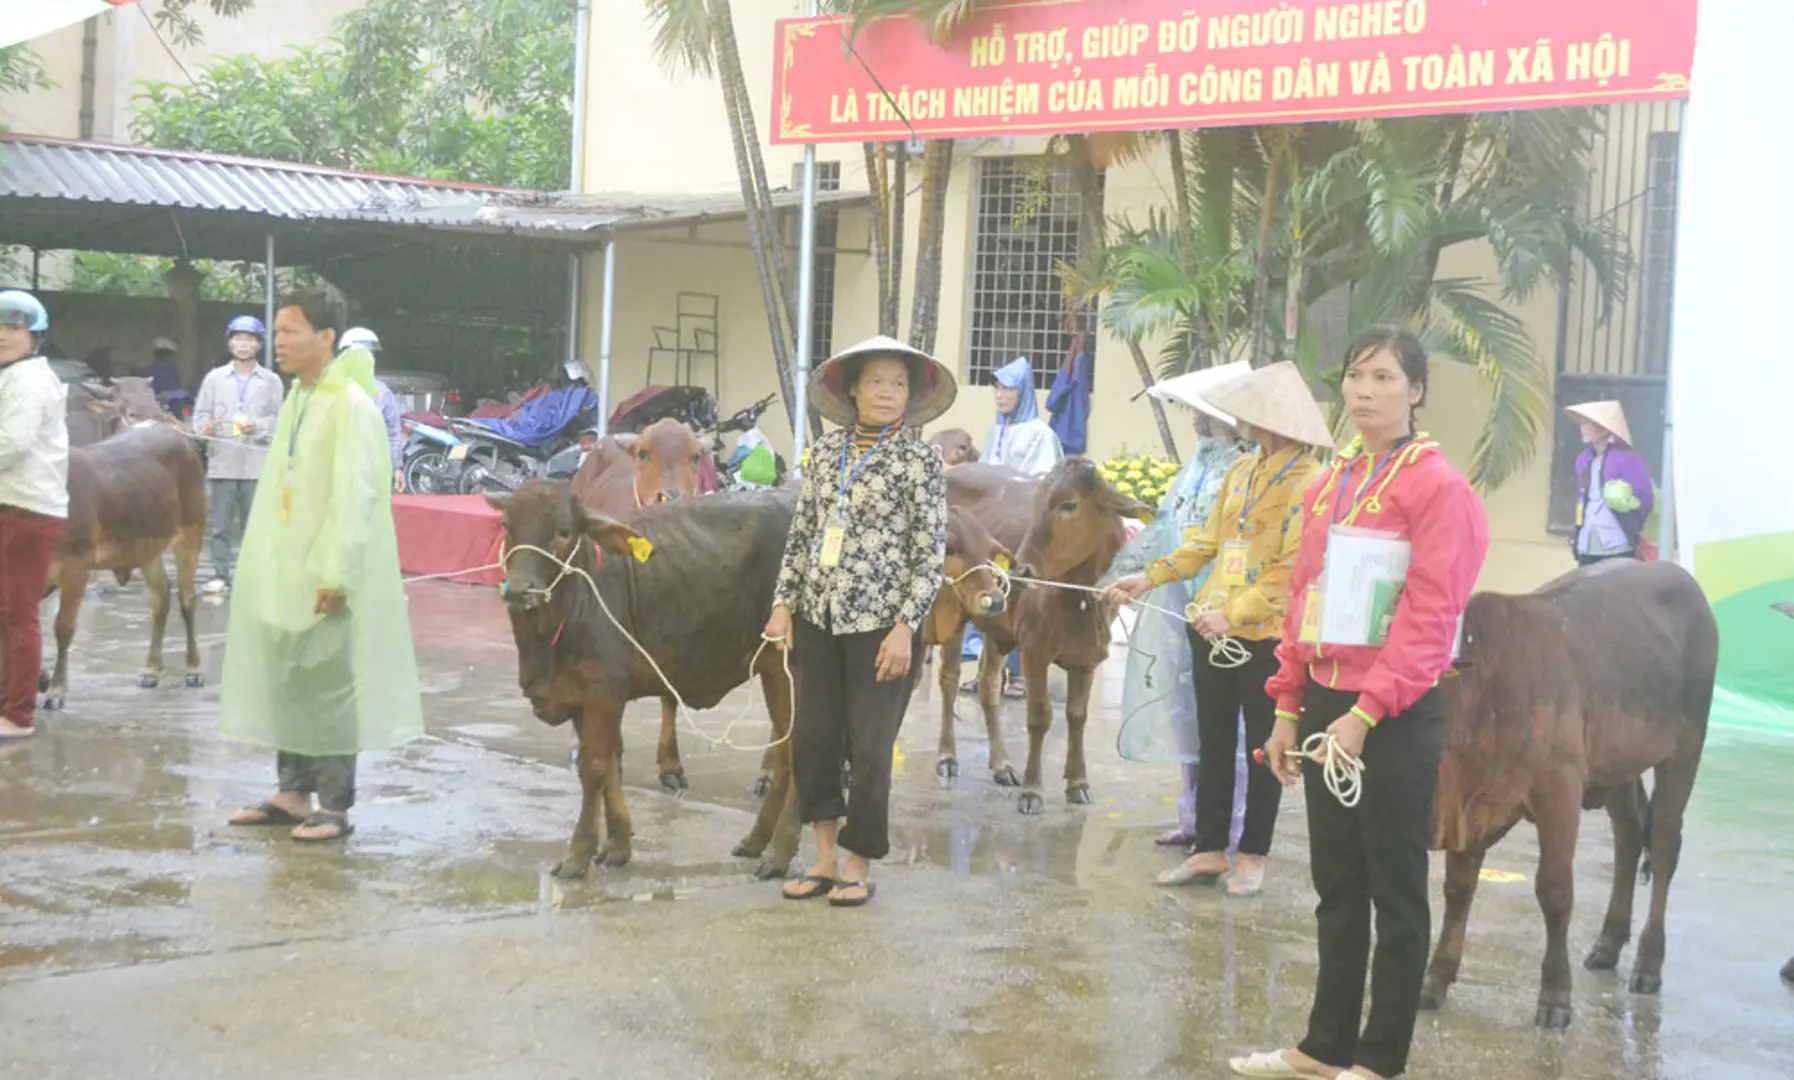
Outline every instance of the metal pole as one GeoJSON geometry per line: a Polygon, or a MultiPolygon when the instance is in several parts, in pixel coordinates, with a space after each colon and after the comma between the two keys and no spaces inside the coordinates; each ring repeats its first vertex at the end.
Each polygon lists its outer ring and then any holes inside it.
{"type": "MultiPolygon", "coordinates": [[[[1679,538],[1675,516],[1674,445],[1675,414],[1674,410],[1677,363],[1674,347],[1674,283],[1672,279],[1671,288],[1672,301],[1670,319],[1665,393],[1661,496],[1657,512],[1659,524],[1658,545],[1660,558],[1683,565],[1692,572],[1692,559],[1684,560],[1678,557],[1677,543],[1679,538]]],[[[1677,160],[1684,163],[1685,134],[1689,124],[1689,109],[1685,106],[1677,127],[1677,160]]],[[[1676,212],[1678,221],[1686,221],[1687,186],[1678,183],[1676,212]]],[[[1673,275],[1676,263],[1672,251],[1671,263],[1673,275]]]]}
{"type": "Polygon", "coordinates": [[[598,382],[598,432],[601,437],[608,433],[609,393],[613,322],[616,243],[614,237],[605,245],[600,320],[600,352],[598,382]]]}
{"type": "MultiPolygon", "coordinates": [[[[813,340],[813,303],[815,252],[816,177],[816,149],[813,143],[805,145],[802,170],[802,197],[800,215],[800,241],[796,338],[796,361],[793,430],[793,469],[801,472],[808,425],[807,387],[811,365],[813,340]]],[[[806,0],[807,16],[814,17],[820,14],[820,0],[806,0]]]]}
{"type": "MultiPolygon", "coordinates": [[[[590,6],[588,0],[581,0],[577,7],[574,44],[575,68],[571,113],[572,129],[570,191],[576,195],[582,192],[584,169],[584,133],[590,6]]],[[[583,278],[582,252],[575,251],[569,257],[569,293],[564,368],[571,379],[585,366],[579,350],[583,278]]],[[[593,380],[593,372],[585,367],[585,376],[589,385],[593,380]]],[[[599,406],[602,414],[607,404],[601,392],[599,406]]],[[[598,425],[601,431],[605,426],[605,418],[601,414],[598,425]]]]}
{"type": "Polygon", "coordinates": [[[271,231],[266,234],[264,262],[265,284],[265,308],[264,365],[272,370],[275,366],[273,325],[276,317],[276,287],[275,238],[271,231]]]}
{"type": "Polygon", "coordinates": [[[41,290],[40,275],[40,267],[41,251],[34,247],[32,251],[32,263],[31,288],[34,293],[41,290]]]}

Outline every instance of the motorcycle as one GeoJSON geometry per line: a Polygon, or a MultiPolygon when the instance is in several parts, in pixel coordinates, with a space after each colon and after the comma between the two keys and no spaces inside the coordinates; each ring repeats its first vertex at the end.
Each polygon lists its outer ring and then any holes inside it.
{"type": "Polygon", "coordinates": [[[459,466],[451,466],[450,454],[464,442],[451,430],[408,415],[401,420],[408,435],[402,467],[405,486],[408,492],[426,495],[453,494],[458,491],[459,466]]]}
{"type": "Polygon", "coordinates": [[[451,420],[452,431],[462,442],[448,451],[449,468],[456,470],[456,490],[462,494],[485,494],[515,491],[530,479],[547,476],[549,462],[580,441],[567,433],[585,430],[596,395],[581,385],[553,392],[533,400],[509,421],[451,420]]]}
{"type": "Polygon", "coordinates": [[[788,474],[783,457],[773,452],[767,439],[757,428],[757,422],[775,399],[775,395],[769,395],[699,433],[718,436],[716,463],[721,490],[745,490],[782,484],[788,474]],[[720,437],[725,432],[740,432],[735,450],[726,461],[721,458],[720,437]]]}

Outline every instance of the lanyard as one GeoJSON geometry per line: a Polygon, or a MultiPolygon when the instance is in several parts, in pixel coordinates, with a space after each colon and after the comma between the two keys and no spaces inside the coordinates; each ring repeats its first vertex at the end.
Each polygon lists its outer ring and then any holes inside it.
{"type": "Polygon", "coordinates": [[[289,447],[288,462],[289,466],[295,455],[297,437],[304,418],[305,412],[316,389],[300,387],[295,394],[303,394],[304,398],[299,404],[289,435],[289,447]]]}
{"type": "MultiPolygon", "coordinates": [[[[1366,492],[1380,473],[1405,447],[1413,438],[1410,436],[1399,441],[1384,455],[1374,463],[1374,467],[1367,470],[1367,475],[1350,504],[1351,512],[1347,517],[1355,520],[1357,509],[1366,492]]],[[[1332,520],[1335,525],[1339,524],[1342,518],[1340,511],[1345,504],[1342,496],[1345,483],[1351,470],[1351,463],[1347,469],[1337,475],[1334,494],[1335,500],[1332,520]]]]}
{"type": "Polygon", "coordinates": [[[1291,466],[1303,455],[1299,449],[1275,474],[1265,488],[1255,497],[1251,496],[1252,485],[1255,480],[1259,465],[1255,464],[1248,480],[1247,493],[1248,499],[1242,508],[1239,517],[1237,536],[1243,538],[1249,513],[1278,482],[1291,466]]]}
{"type": "Polygon", "coordinates": [[[244,375],[233,371],[232,375],[237,391],[237,404],[240,412],[245,406],[248,389],[254,377],[253,375],[244,375]]]}
{"type": "Polygon", "coordinates": [[[882,429],[871,447],[860,456],[850,475],[848,469],[849,453],[854,444],[853,432],[848,432],[843,440],[841,464],[841,481],[837,496],[837,511],[844,510],[850,490],[868,459],[878,448],[888,433],[898,426],[899,420],[882,429]]]}

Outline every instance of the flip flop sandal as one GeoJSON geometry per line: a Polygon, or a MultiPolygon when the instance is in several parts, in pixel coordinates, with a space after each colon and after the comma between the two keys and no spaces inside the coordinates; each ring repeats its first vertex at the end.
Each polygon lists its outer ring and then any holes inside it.
{"type": "Polygon", "coordinates": [[[1237,870],[1228,876],[1226,892],[1230,897],[1247,898],[1259,893],[1264,882],[1265,871],[1261,869],[1255,873],[1247,873],[1237,870]]]}
{"type": "Polygon", "coordinates": [[[298,828],[316,828],[333,825],[337,831],[331,835],[317,836],[293,836],[294,841],[300,843],[326,843],[344,840],[354,833],[354,826],[349,823],[345,814],[328,811],[316,811],[299,824],[298,828]]]}
{"type": "Polygon", "coordinates": [[[814,889],[794,893],[781,888],[781,894],[784,899],[798,901],[809,900],[824,896],[836,885],[835,880],[827,876],[821,875],[807,874],[798,880],[797,885],[816,885],[814,889]]]}
{"type": "Polygon", "coordinates": [[[1174,868],[1160,873],[1155,879],[1158,884],[1164,886],[1186,886],[1190,885],[1211,886],[1216,885],[1229,871],[1194,871],[1189,869],[1189,860],[1174,868]]]}
{"type": "Polygon", "coordinates": [[[1154,843],[1159,846],[1178,847],[1187,847],[1194,843],[1194,837],[1181,831],[1181,829],[1172,829],[1156,837],[1154,843]]]}
{"type": "Polygon", "coordinates": [[[257,805],[245,808],[238,813],[255,813],[261,815],[258,819],[243,821],[231,819],[226,824],[236,827],[299,826],[307,819],[298,816],[271,802],[263,802],[257,805]]]}
{"type": "Polygon", "coordinates": [[[849,908],[863,906],[871,900],[875,893],[875,884],[868,881],[855,882],[851,881],[840,881],[835,883],[835,888],[842,889],[864,888],[865,892],[863,896],[857,897],[838,897],[830,894],[828,901],[829,905],[834,907],[849,908]]]}
{"type": "Polygon", "coordinates": [[[1261,1080],[1297,1080],[1318,1075],[1300,1072],[1286,1061],[1282,1050],[1266,1052],[1256,1052],[1243,1057],[1230,1058],[1229,1062],[1230,1068],[1236,1075],[1261,1080]]]}

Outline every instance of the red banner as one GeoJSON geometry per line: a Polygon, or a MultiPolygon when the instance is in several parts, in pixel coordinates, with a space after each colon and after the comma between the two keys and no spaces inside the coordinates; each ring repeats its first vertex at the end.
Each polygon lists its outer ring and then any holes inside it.
{"type": "Polygon", "coordinates": [[[1688,96],[1697,0],[1283,0],[1016,0],[986,4],[945,42],[930,42],[925,23],[905,15],[869,21],[855,34],[850,16],[779,20],[775,34],[774,143],[965,137],[1295,122],[1595,104],[1688,96]]]}

